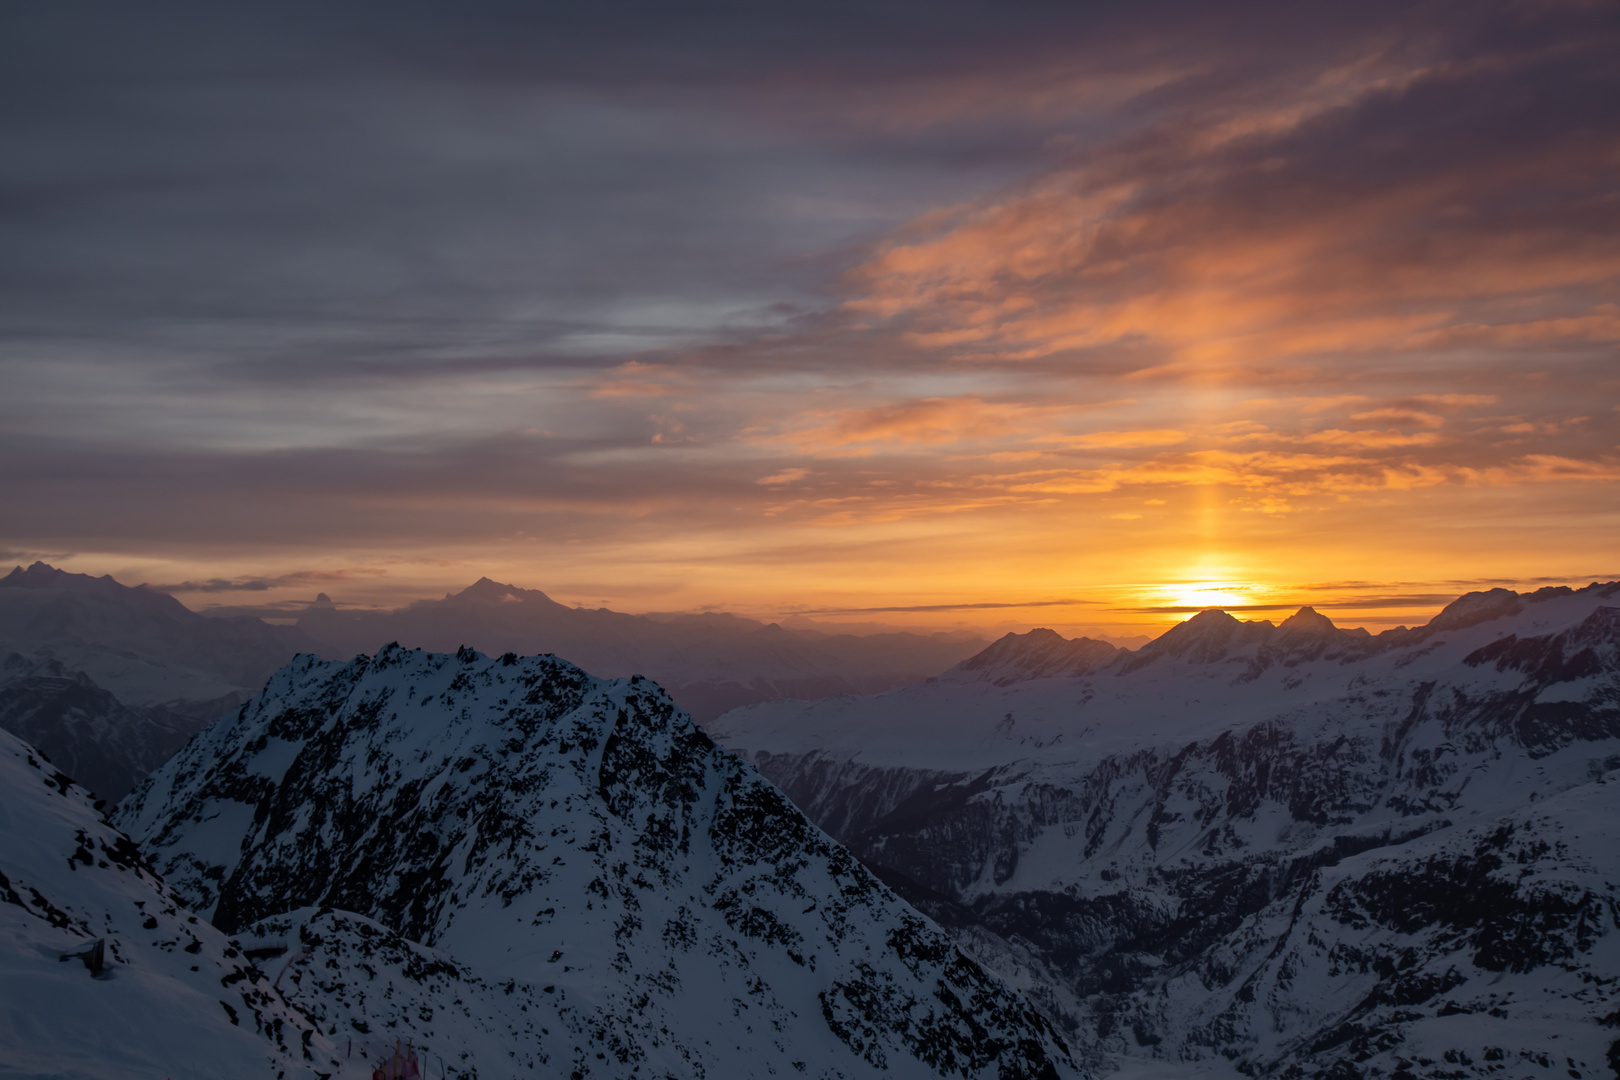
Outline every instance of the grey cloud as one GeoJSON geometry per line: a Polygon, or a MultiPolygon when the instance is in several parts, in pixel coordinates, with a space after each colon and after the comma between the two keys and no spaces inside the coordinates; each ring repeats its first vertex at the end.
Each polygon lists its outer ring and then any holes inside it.
{"type": "Polygon", "coordinates": [[[250,577],[234,579],[217,578],[200,581],[147,585],[152,590],[171,593],[193,593],[208,594],[238,592],[265,592],[283,588],[354,581],[357,577],[375,577],[383,575],[383,571],[366,572],[362,571],[339,570],[335,571],[297,571],[270,577],[250,577]]]}
{"type": "MultiPolygon", "coordinates": [[[[985,365],[970,347],[927,348],[906,337],[924,318],[875,326],[839,307],[860,285],[840,276],[920,213],[981,198],[1018,200],[1020,179],[1085,174],[1138,185],[1139,261],[1149,264],[1171,241],[1209,244],[1348,208],[1371,213],[1344,263],[1306,270],[1305,300],[1359,289],[1370,306],[1399,310],[1380,274],[1475,264],[1482,241],[1521,237],[1528,251],[1600,255],[1617,242],[1613,174],[1596,155],[1617,133],[1612,10],[1535,4],[933,4],[665,5],[29,5],[12,14],[0,46],[0,420],[12,433],[0,482],[9,545],[248,545],[455,544],[518,536],[548,543],[750,524],[780,496],[757,488],[761,460],[792,466],[773,449],[703,457],[686,451],[734,442],[752,413],[806,408],[813,380],[928,379],[985,365]],[[1327,68],[1371,55],[1394,72],[1433,62],[1415,83],[1370,94],[1297,127],[1200,150],[1196,137],[1221,118],[1290,99],[1327,68]],[[645,402],[587,400],[572,386],[634,356],[676,367],[695,383],[688,414],[645,402]],[[1163,69],[1165,78],[1092,106],[1082,83],[1163,69]],[[437,391],[451,385],[486,392],[495,405],[470,421],[437,391]],[[509,405],[567,413],[566,437],[515,435],[548,424],[509,405]],[[1411,213],[1379,211],[1378,200],[1450,184],[1411,213]],[[669,449],[649,445],[672,418],[686,429],[669,449]],[[407,383],[422,393],[397,408],[386,396],[407,383]]],[[[1612,346],[1562,340],[1533,348],[1492,341],[1466,347],[1469,376],[1538,423],[1570,415],[1569,383],[1597,402],[1615,393],[1612,346]],[[1526,356],[1568,377],[1530,386],[1526,356]]],[[[1006,400],[1034,400],[1163,364],[1161,344],[1131,339],[991,368],[1006,400]]],[[[981,467],[902,454],[820,463],[806,498],[847,495],[876,477],[913,496],[981,467]]],[[[1549,449],[1588,459],[1613,450],[1599,425],[1499,448],[1488,430],[1460,434],[1478,464],[1549,449]]],[[[1109,275],[1072,267],[1029,286],[1041,303],[1166,284],[1160,266],[1109,275]]],[[[1381,356],[1277,378],[1385,380],[1414,395],[1430,387],[1404,358],[1381,356]]],[[[1561,314],[1614,300],[1614,282],[1586,280],[1513,302],[1561,314]]],[[[1158,456],[1150,450],[1074,452],[1082,463],[1158,456]]],[[[1448,448],[1418,448],[1403,457],[1444,464],[1448,448]]]]}
{"type": "Polygon", "coordinates": [[[918,613],[1059,607],[1093,604],[1098,602],[1079,599],[1057,599],[1025,602],[991,602],[898,606],[840,608],[794,610],[794,615],[835,615],[889,613],[918,613]]]}

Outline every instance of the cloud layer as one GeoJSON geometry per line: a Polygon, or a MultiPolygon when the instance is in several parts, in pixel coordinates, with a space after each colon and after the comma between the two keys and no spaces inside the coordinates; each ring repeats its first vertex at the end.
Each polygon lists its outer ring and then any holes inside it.
{"type": "Polygon", "coordinates": [[[538,587],[589,581],[590,603],[967,612],[1081,594],[1115,604],[1123,622],[1179,607],[1174,582],[1248,583],[1251,602],[1370,603],[1393,590],[1311,591],[1306,582],[1499,580],[1600,571],[1620,523],[1620,17],[1611,4],[1570,3],[1353,5],[820,5],[800,11],[648,6],[570,14],[490,6],[289,7],[274,20],[187,4],[81,21],[51,7],[23,14],[0,59],[0,410],[5,548],[60,553],[202,597],[236,591],[380,601],[440,591],[484,571],[538,587]]]}

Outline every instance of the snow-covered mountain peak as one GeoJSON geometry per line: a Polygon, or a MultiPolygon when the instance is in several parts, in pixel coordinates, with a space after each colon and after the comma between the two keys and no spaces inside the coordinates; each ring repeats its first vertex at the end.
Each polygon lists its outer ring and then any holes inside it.
{"type": "Polygon", "coordinates": [[[1288,635],[1307,636],[1323,636],[1339,634],[1340,630],[1330,619],[1309,606],[1302,606],[1295,614],[1282,621],[1277,628],[1280,633],[1288,635]]]}
{"type": "Polygon", "coordinates": [[[543,608],[548,607],[566,609],[565,605],[559,604],[542,591],[521,588],[513,585],[496,582],[487,577],[482,578],[458,593],[447,594],[446,600],[498,604],[521,603],[543,608]]]}
{"type": "Polygon", "coordinates": [[[1121,651],[1110,643],[1087,638],[1066,639],[1051,629],[1037,628],[1025,634],[1008,633],[976,655],[960,663],[939,678],[947,682],[986,682],[999,686],[1036,679],[1080,676],[1096,670],[1114,659],[1121,651]]]}
{"type": "Polygon", "coordinates": [[[201,735],[120,806],[119,817],[172,882],[219,926],[258,932],[291,909],[335,909],[340,915],[310,922],[308,953],[284,983],[296,1003],[328,1025],[361,1022],[476,1057],[478,1043],[511,1048],[531,1064],[585,1075],[762,1075],[773,1070],[848,1077],[885,1069],[906,1076],[1058,1077],[1075,1071],[1059,1039],[1031,1007],[967,959],[751,769],[715,745],[647,679],[599,680],[552,656],[435,655],[393,646],[343,665],[303,656],[274,676],[260,696],[201,735]]]}
{"type": "Polygon", "coordinates": [[[96,578],[83,574],[77,574],[59,569],[41,561],[35,561],[26,568],[17,566],[0,581],[0,587],[15,588],[53,588],[72,587],[87,588],[98,587],[97,583],[117,583],[108,575],[96,578]]]}
{"type": "Polygon", "coordinates": [[[1524,597],[1511,590],[1499,587],[1484,591],[1470,592],[1450,603],[1422,629],[1430,633],[1465,628],[1516,614],[1524,609],[1524,597]]]}
{"type": "Polygon", "coordinates": [[[1276,628],[1268,621],[1241,621],[1220,609],[1210,609],[1198,613],[1169,630],[1122,661],[1121,671],[1134,671],[1160,660],[1176,660],[1188,664],[1209,664],[1229,659],[1242,650],[1258,646],[1268,638],[1276,628]]]}
{"type": "Polygon", "coordinates": [[[124,586],[109,575],[95,576],[62,570],[39,560],[25,568],[18,566],[0,580],[0,589],[14,589],[34,591],[49,591],[71,596],[92,597],[103,603],[113,603],[125,608],[139,609],[171,616],[177,613],[189,617],[192,613],[170,595],[141,585],[132,587],[124,586]]]}

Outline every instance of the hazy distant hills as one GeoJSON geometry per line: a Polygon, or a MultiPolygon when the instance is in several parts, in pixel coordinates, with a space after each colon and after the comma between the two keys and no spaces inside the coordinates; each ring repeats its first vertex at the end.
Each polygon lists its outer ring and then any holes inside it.
{"type": "Polygon", "coordinates": [[[330,659],[370,653],[395,640],[405,647],[451,652],[464,645],[489,653],[557,654],[604,678],[644,675],[658,682],[701,723],[739,705],[782,698],[815,699],[837,694],[879,692],[931,678],[982,649],[983,639],[943,634],[890,633],[859,636],[790,629],[724,614],[649,617],[568,607],[539,592],[483,579],[461,592],[384,613],[352,613],[327,604],[311,606],[296,625],[330,659]]]}
{"type": "Polygon", "coordinates": [[[0,578],[0,658],[11,657],[0,672],[0,726],[33,743],[60,768],[103,796],[116,799],[176,750],[193,732],[257,694],[271,675],[301,652],[342,660],[392,643],[452,652],[464,645],[497,655],[555,653],[611,678],[642,674],[659,681],[701,722],[733,706],[780,698],[883,691],[936,675],[983,647],[978,637],[898,633],[857,636],[780,627],[722,614],[647,617],[565,607],[539,592],[483,580],[458,594],[389,612],[348,613],[327,602],[312,606],[295,627],[272,625],[254,617],[208,617],[147,586],[127,587],[110,578],[71,573],[37,562],[0,578]]]}
{"type": "Polygon", "coordinates": [[[1597,1074],[1620,1066],[1620,618],[1620,582],[1522,594],[1503,589],[1465,595],[1424,626],[1379,634],[1342,630],[1309,608],[1278,625],[1203,611],[1135,652],[1043,631],[1008,636],[941,677],[885,695],[745,706],[708,725],[716,739],[753,762],[812,818],[984,963],[1039,1002],[1086,1057],[1229,1062],[1251,1077],[1474,1077],[1597,1074]]]}
{"type": "Polygon", "coordinates": [[[82,672],[129,705],[157,706],[209,720],[253,696],[273,672],[313,643],[290,627],[273,626],[252,617],[213,618],[194,613],[172,597],[144,586],[126,587],[110,577],[68,573],[38,561],[25,570],[19,567],[0,579],[0,656],[11,651],[34,660],[55,660],[66,670],[82,672]]]}

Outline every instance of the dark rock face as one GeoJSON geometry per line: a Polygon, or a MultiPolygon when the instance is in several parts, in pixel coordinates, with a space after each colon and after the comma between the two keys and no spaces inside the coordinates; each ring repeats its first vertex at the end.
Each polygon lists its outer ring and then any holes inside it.
{"type": "Polygon", "coordinates": [[[481,1044],[504,1046],[538,1068],[568,1068],[577,1075],[756,1073],[760,1060],[826,1077],[886,1070],[914,1076],[1059,1077],[1076,1069],[1048,1022],[903,903],[751,769],[717,747],[647,680],[600,681],[553,657],[434,656],[393,647],[345,665],[303,658],[277,675],[259,698],[205,732],[125,801],[118,815],[177,887],[229,933],[296,937],[307,955],[291,965],[289,998],[325,1024],[358,1022],[453,1046],[471,1062],[481,1044]],[[442,1019],[500,988],[520,1004],[496,1009],[468,1032],[442,1019]]]}
{"type": "Polygon", "coordinates": [[[189,716],[155,706],[139,707],[125,705],[81,672],[70,671],[54,661],[32,662],[14,653],[0,664],[0,727],[29,742],[61,770],[109,802],[117,801],[176,751],[205,724],[189,716]]]}
{"type": "Polygon", "coordinates": [[[1608,601],[1620,589],[1606,586],[1525,596],[1486,594],[1452,606],[1431,626],[1378,638],[1343,636],[1318,616],[1276,628],[1201,615],[1178,634],[1081,678],[990,691],[936,684],[831,710],[788,716],[785,705],[721,719],[715,731],[975,956],[1027,991],[1088,1055],[1227,1059],[1255,1077],[1491,1076],[1542,1068],[1538,1055],[1585,1076],[1604,1067],[1620,992],[1620,611],[1608,601]],[[793,730],[815,731],[818,747],[791,749],[793,730]],[[948,768],[948,746],[961,745],[962,768],[948,768]],[[927,764],[902,764],[912,745],[927,764]]]}

